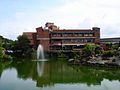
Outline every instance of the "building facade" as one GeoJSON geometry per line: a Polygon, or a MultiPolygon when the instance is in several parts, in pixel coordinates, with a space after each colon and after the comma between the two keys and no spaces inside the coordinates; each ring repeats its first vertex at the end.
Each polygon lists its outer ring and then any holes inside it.
{"type": "Polygon", "coordinates": [[[119,44],[120,42],[120,37],[115,37],[117,38],[101,38],[100,41],[102,43],[106,43],[119,44]]]}
{"type": "Polygon", "coordinates": [[[31,45],[34,47],[37,47],[40,43],[43,46],[45,51],[55,52],[59,51],[68,52],[74,51],[78,51],[86,44],[100,44],[100,28],[96,27],[94,27],[91,29],[60,29],[55,25],[53,24],[55,23],[46,23],[44,28],[40,27],[36,28],[36,32],[28,32],[22,33],[26,35],[27,35],[29,40],[31,41],[31,45]]]}
{"type": "Polygon", "coordinates": [[[23,32],[23,35],[26,35],[30,42],[30,46],[34,48],[37,47],[37,36],[36,38],[37,35],[36,34],[38,33],[34,32],[23,32]]]}
{"type": "Polygon", "coordinates": [[[120,47],[120,37],[115,37],[113,38],[101,38],[100,40],[101,44],[100,42],[101,46],[101,48],[102,46],[104,50],[109,50],[109,45],[114,45],[118,47],[120,47]]]}

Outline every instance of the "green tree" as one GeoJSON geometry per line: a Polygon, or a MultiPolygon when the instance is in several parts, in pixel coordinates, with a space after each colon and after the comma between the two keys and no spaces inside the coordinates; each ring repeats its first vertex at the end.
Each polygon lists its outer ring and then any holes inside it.
{"type": "Polygon", "coordinates": [[[83,47],[82,51],[84,57],[89,57],[95,54],[95,45],[93,44],[86,44],[84,48],[83,47]]]}
{"type": "Polygon", "coordinates": [[[2,43],[2,47],[6,49],[7,50],[12,50],[14,43],[14,41],[3,37],[4,36],[0,36],[1,41],[2,43]]]}
{"type": "Polygon", "coordinates": [[[73,56],[76,61],[77,58],[77,60],[81,58],[81,52],[73,52],[73,56]]]}
{"type": "Polygon", "coordinates": [[[106,51],[103,51],[102,54],[103,57],[112,57],[117,55],[117,51],[115,50],[110,50],[106,51]]]}
{"type": "Polygon", "coordinates": [[[99,54],[99,56],[102,52],[102,47],[101,49],[100,45],[95,45],[95,54],[99,54]]]}
{"type": "Polygon", "coordinates": [[[19,40],[15,41],[15,45],[14,50],[16,50],[18,52],[19,51],[21,55],[23,55],[27,56],[28,55],[29,57],[30,52],[31,54],[32,48],[30,46],[30,42],[26,35],[20,35],[20,37],[19,35],[17,39],[19,40]]]}
{"type": "Polygon", "coordinates": [[[3,54],[4,56],[3,52],[2,41],[0,38],[0,60],[3,59],[3,54]]]}
{"type": "Polygon", "coordinates": [[[65,57],[65,55],[62,51],[58,51],[57,53],[57,57],[62,57],[60,58],[65,57]]]}
{"type": "Polygon", "coordinates": [[[118,45],[114,44],[112,46],[112,50],[118,50],[118,45]]]}
{"type": "Polygon", "coordinates": [[[107,43],[106,44],[106,45],[110,51],[112,49],[112,45],[114,45],[110,42],[109,42],[107,43]]]}

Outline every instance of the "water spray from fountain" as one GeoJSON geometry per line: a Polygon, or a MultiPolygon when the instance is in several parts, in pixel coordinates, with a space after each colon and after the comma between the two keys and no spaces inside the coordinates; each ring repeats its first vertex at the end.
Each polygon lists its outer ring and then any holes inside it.
{"type": "Polygon", "coordinates": [[[39,45],[37,49],[37,61],[40,61],[38,62],[37,63],[37,72],[40,77],[43,75],[44,71],[44,61],[47,61],[45,59],[43,46],[41,45],[39,45]]]}
{"type": "Polygon", "coordinates": [[[44,50],[42,45],[39,45],[37,49],[37,60],[41,60],[40,59],[44,60],[44,50]]]}

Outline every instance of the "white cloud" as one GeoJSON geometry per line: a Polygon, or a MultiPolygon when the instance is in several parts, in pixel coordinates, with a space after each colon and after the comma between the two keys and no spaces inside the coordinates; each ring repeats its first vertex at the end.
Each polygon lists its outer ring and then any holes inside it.
{"type": "Polygon", "coordinates": [[[111,37],[120,36],[120,19],[119,21],[120,13],[119,11],[120,7],[120,1],[118,0],[89,0],[91,1],[85,0],[63,0],[64,4],[60,6],[50,7],[44,11],[34,10],[36,11],[26,12],[16,12],[13,20],[5,22],[2,22],[2,25],[6,27],[2,27],[0,23],[0,29],[6,31],[0,31],[0,33],[6,32],[7,33],[9,33],[5,36],[10,37],[14,35],[14,38],[18,35],[25,31],[35,31],[35,28],[45,24],[45,22],[49,21],[53,22],[61,28],[92,28],[93,26],[97,26],[101,28],[101,36],[104,37],[111,37]]]}
{"type": "Polygon", "coordinates": [[[25,14],[24,12],[16,12],[15,14],[15,18],[18,19],[20,19],[24,18],[25,14]]]}

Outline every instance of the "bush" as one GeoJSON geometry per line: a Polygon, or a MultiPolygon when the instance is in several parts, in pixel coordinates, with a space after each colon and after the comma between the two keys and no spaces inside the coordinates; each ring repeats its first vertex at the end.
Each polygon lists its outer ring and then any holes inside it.
{"type": "Polygon", "coordinates": [[[3,59],[3,49],[4,48],[0,47],[0,60],[3,59]]]}
{"type": "Polygon", "coordinates": [[[91,56],[95,54],[95,45],[93,44],[86,44],[84,48],[82,49],[83,55],[83,56],[87,57],[85,56],[91,56]]]}
{"type": "Polygon", "coordinates": [[[7,60],[12,60],[13,58],[9,55],[4,55],[3,58],[3,60],[7,61],[5,60],[9,61],[7,60]]]}
{"type": "Polygon", "coordinates": [[[81,53],[79,52],[73,52],[73,55],[74,59],[80,59],[81,57],[81,53]]]}
{"type": "Polygon", "coordinates": [[[114,57],[112,56],[116,55],[116,51],[114,50],[109,50],[107,51],[103,51],[102,56],[105,57],[114,57]]]}

